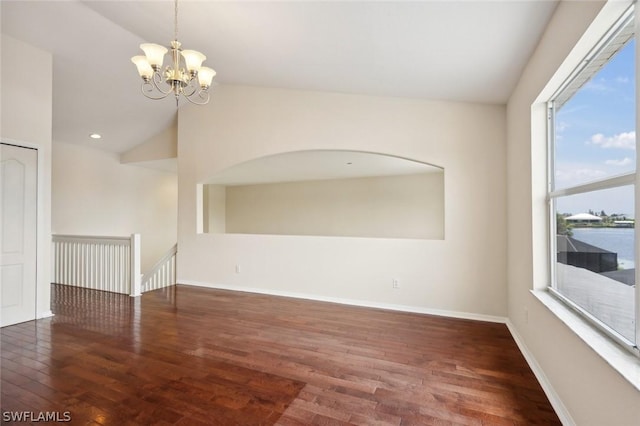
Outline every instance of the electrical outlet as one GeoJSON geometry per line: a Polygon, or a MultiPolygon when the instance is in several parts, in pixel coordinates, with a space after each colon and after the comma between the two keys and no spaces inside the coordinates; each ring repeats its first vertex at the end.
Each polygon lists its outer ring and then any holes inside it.
{"type": "Polygon", "coordinates": [[[525,307],[524,310],[524,320],[525,324],[528,324],[529,315],[528,310],[529,309],[525,307]]]}
{"type": "Polygon", "coordinates": [[[235,267],[235,273],[238,274],[241,272],[240,264],[236,264],[235,267]]]}
{"type": "Polygon", "coordinates": [[[392,282],[392,288],[397,289],[401,288],[400,287],[400,284],[398,279],[393,279],[392,282]]]}

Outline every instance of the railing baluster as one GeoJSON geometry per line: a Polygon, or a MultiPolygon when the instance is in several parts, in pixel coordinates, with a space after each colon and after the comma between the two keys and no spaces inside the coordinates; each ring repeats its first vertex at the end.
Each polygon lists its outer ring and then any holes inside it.
{"type": "Polygon", "coordinates": [[[174,267],[177,254],[177,245],[174,245],[151,269],[149,272],[145,273],[142,282],[142,288],[144,292],[158,289],[170,286],[176,284],[175,265],[174,267]]]}
{"type": "Polygon", "coordinates": [[[127,294],[134,296],[140,294],[139,287],[137,292],[132,292],[131,282],[133,278],[132,271],[138,271],[138,284],[140,263],[139,249],[131,250],[131,244],[136,243],[139,248],[139,233],[128,237],[102,237],[54,235],[52,243],[52,252],[54,257],[52,261],[52,276],[56,283],[127,294]]]}

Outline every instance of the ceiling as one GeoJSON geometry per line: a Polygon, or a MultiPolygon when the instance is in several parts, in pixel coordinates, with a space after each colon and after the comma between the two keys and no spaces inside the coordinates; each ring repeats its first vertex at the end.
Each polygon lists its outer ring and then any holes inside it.
{"type": "MultiPolygon", "coordinates": [[[[342,1],[181,1],[179,8],[179,38],[184,48],[199,50],[209,56],[205,64],[218,71],[217,84],[234,84],[387,96],[502,104],[506,102],[558,2],[541,0],[384,2],[342,1]]],[[[169,126],[176,112],[174,100],[150,101],[140,93],[140,80],[130,57],[141,53],[137,46],[144,41],[168,45],[173,36],[173,3],[168,1],[1,1],[2,32],[53,53],[54,94],[53,139],[57,141],[90,145],[113,152],[124,152],[169,126]],[[104,137],[96,142],[87,136],[95,131],[104,137]]]]}

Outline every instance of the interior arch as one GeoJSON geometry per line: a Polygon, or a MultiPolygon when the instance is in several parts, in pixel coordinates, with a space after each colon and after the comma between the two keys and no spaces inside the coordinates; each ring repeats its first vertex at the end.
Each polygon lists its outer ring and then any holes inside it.
{"type": "Polygon", "coordinates": [[[203,231],[209,233],[291,235],[387,238],[444,239],[444,168],[435,165],[388,154],[345,150],[306,150],[269,155],[240,163],[214,174],[202,184],[203,231]]]}

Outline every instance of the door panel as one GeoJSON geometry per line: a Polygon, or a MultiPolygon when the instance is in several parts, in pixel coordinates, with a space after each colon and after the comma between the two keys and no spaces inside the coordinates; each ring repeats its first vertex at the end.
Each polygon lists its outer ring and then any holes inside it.
{"type": "Polygon", "coordinates": [[[37,214],[37,151],[0,143],[0,288],[0,326],[4,326],[35,319],[36,315],[36,282],[37,214]]]}

